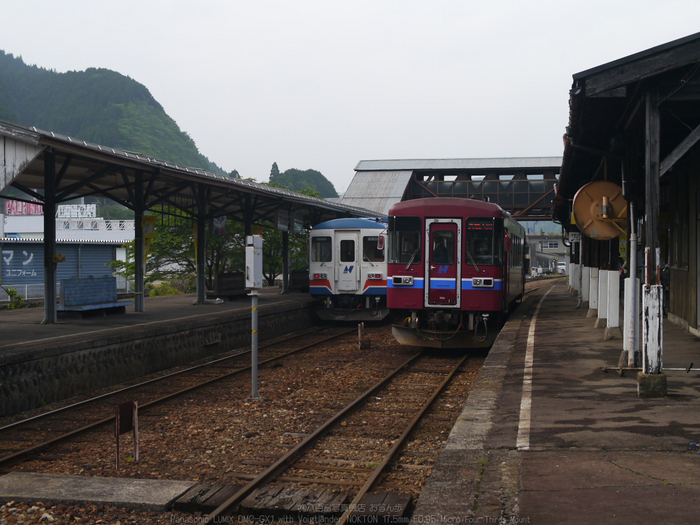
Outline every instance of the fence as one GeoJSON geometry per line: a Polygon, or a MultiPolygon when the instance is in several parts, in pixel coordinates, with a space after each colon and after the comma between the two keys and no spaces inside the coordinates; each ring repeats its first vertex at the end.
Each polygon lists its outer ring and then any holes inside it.
{"type": "MultiPolygon", "coordinates": [[[[16,284],[3,286],[0,290],[0,303],[6,303],[11,301],[6,291],[6,288],[16,290],[24,300],[44,300],[44,286],[43,282],[38,284],[16,284]]],[[[57,295],[59,291],[59,287],[57,284],[57,295]]]]}
{"type": "Polygon", "coordinates": [[[95,219],[56,219],[56,225],[57,231],[66,230],[80,230],[103,231],[132,231],[135,229],[134,224],[135,220],[107,220],[99,218],[95,219]]]}
{"type": "MultiPolygon", "coordinates": [[[[44,283],[37,283],[35,284],[19,284],[5,285],[0,288],[0,304],[10,302],[10,299],[5,289],[15,289],[25,301],[34,300],[43,301],[44,297],[44,283]]],[[[117,291],[122,293],[131,291],[129,281],[122,276],[117,275],[117,291]]],[[[60,283],[57,283],[56,291],[57,297],[60,292],[60,283]]]]}

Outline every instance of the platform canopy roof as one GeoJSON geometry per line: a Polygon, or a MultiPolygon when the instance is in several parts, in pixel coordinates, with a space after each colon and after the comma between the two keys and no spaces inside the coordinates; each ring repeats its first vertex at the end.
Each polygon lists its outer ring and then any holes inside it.
{"type": "Polygon", "coordinates": [[[570,227],[570,203],[579,189],[590,181],[606,179],[621,183],[625,168],[626,196],[636,195],[640,204],[644,201],[645,181],[649,150],[647,146],[650,126],[656,129],[653,139],[658,141],[658,176],[662,177],[700,140],[700,32],[687,37],[663,44],[573,75],[573,82],[570,92],[569,122],[564,137],[564,155],[553,214],[566,228],[570,227]]]}
{"type": "Polygon", "coordinates": [[[275,223],[278,219],[278,210],[283,209],[299,218],[308,226],[330,219],[342,217],[377,217],[377,212],[307,196],[288,190],[226,176],[201,169],[182,166],[142,154],[91,143],[53,132],[24,127],[0,120],[0,192],[11,186],[25,192],[36,199],[42,201],[48,169],[55,172],[55,188],[56,204],[83,196],[107,197],[131,209],[141,197],[145,211],[161,205],[195,216],[199,214],[208,218],[226,216],[252,224],[268,221],[275,223]],[[55,159],[52,167],[46,163],[51,158],[55,159]]]}
{"type": "Polygon", "coordinates": [[[502,170],[511,173],[515,170],[536,169],[558,169],[561,165],[561,157],[508,157],[504,158],[461,158],[439,159],[404,159],[382,160],[361,160],[354,169],[358,172],[371,171],[406,171],[435,170],[445,171],[450,170],[461,171],[466,170],[470,171],[479,170],[502,170]]]}

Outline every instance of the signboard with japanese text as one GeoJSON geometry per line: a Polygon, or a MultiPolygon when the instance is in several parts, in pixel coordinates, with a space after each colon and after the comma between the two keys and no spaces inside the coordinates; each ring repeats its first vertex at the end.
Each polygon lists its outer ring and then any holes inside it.
{"type": "Polygon", "coordinates": [[[57,218],[96,218],[97,213],[95,204],[67,204],[57,206],[57,218]]]}
{"type": "MultiPolygon", "coordinates": [[[[3,285],[9,286],[43,284],[44,276],[43,263],[44,251],[42,242],[3,242],[1,247],[0,264],[3,285]]],[[[58,243],[55,252],[65,257],[65,262],[57,263],[57,279],[92,276],[97,277],[112,275],[110,263],[114,258],[114,246],[107,244],[66,244],[58,243]]]]}

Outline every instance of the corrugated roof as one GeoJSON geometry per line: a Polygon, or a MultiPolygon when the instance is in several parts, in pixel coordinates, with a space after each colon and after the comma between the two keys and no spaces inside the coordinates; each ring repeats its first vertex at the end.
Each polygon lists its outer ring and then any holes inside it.
{"type": "MultiPolygon", "coordinates": [[[[566,129],[564,155],[553,213],[556,220],[560,221],[568,228],[570,216],[569,202],[580,188],[601,173],[602,159],[625,158],[637,147],[644,151],[645,118],[632,118],[639,106],[644,115],[643,97],[652,89],[657,89],[668,97],[675,93],[669,90],[675,81],[677,90],[685,86],[685,97],[679,97],[673,101],[673,112],[661,111],[661,159],[670,153],[700,121],[700,108],[697,104],[693,76],[685,78],[700,58],[700,32],[663,44],[575,74],[570,91],[569,118],[566,129]],[[682,121],[675,116],[683,114],[682,121]]],[[[644,188],[643,171],[630,170],[627,186],[644,188]]],[[[620,170],[614,170],[608,179],[621,183],[620,170]]]]}
{"type": "MultiPolygon", "coordinates": [[[[85,238],[81,239],[77,238],[65,238],[57,237],[55,242],[63,244],[104,244],[117,246],[121,246],[127,242],[123,240],[99,239],[95,239],[85,238]]],[[[36,243],[41,244],[45,243],[43,238],[26,238],[4,237],[0,237],[0,243],[23,244],[36,243]]]]}
{"type": "Polygon", "coordinates": [[[393,204],[400,202],[411,177],[412,171],[374,171],[370,172],[357,172],[342,199],[342,204],[373,210],[382,215],[386,215],[393,204]]]}
{"type": "Polygon", "coordinates": [[[562,157],[524,157],[502,158],[471,158],[439,159],[401,159],[379,160],[362,160],[355,166],[355,171],[401,171],[408,170],[412,171],[421,170],[441,170],[452,169],[456,170],[467,169],[490,169],[557,168],[561,166],[562,157]]]}
{"type": "MultiPolygon", "coordinates": [[[[276,209],[286,204],[306,212],[313,210],[326,219],[339,214],[362,216],[374,216],[374,211],[331,202],[327,200],[308,196],[288,190],[241,179],[233,179],[227,176],[201,169],[182,166],[141,154],[95,144],[53,132],[20,126],[0,120],[0,135],[38,146],[51,147],[65,155],[72,156],[59,191],[70,184],[75,195],[101,193],[110,197],[127,201],[133,198],[131,186],[133,181],[127,183],[118,176],[112,177],[114,169],[109,172],[110,180],[104,177],[92,182],[90,188],[83,187],[80,183],[107,165],[141,171],[149,177],[144,187],[151,185],[151,201],[166,202],[175,195],[191,210],[196,206],[196,200],[188,184],[194,182],[206,184],[213,193],[209,200],[209,204],[219,209],[218,215],[241,214],[242,198],[247,195],[256,199],[254,220],[275,220],[276,209]],[[79,162],[81,166],[73,169],[72,165],[79,162]]],[[[43,189],[43,159],[40,155],[23,167],[17,178],[26,187],[43,189]]],[[[125,172],[127,177],[132,172],[125,172]]]]}
{"type": "Polygon", "coordinates": [[[617,67],[625,65],[660,53],[700,39],[700,33],[696,33],[691,35],[647,49],[607,63],[589,69],[575,74],[573,76],[574,81],[617,67]]]}

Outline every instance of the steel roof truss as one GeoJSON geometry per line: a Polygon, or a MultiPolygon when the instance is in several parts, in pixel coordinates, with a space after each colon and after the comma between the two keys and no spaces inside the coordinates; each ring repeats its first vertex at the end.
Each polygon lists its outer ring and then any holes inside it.
{"type": "Polygon", "coordinates": [[[253,220],[259,219],[274,222],[274,218],[273,214],[281,207],[279,204],[271,205],[262,205],[254,207],[252,216],[253,220]]]}
{"type": "Polygon", "coordinates": [[[61,168],[58,173],[56,177],[56,187],[60,186],[60,184],[68,168],[72,164],[73,154],[68,154],[65,158],[61,168]]]}
{"type": "MultiPolygon", "coordinates": [[[[94,188],[91,183],[111,173],[116,167],[112,165],[107,165],[106,167],[96,172],[92,175],[85,179],[82,179],[63,188],[61,190],[56,196],[59,201],[69,200],[67,197],[74,194],[78,190],[84,187],[94,188]]],[[[58,187],[59,182],[57,179],[56,186],[58,187]]]]}
{"type": "Polygon", "coordinates": [[[153,191],[153,195],[157,198],[152,202],[147,204],[147,208],[152,208],[164,202],[172,196],[177,194],[191,187],[191,182],[184,182],[167,192],[161,194],[158,190],[153,191]]]}
{"type": "MultiPolygon", "coordinates": [[[[88,183],[87,187],[94,191],[83,194],[81,195],[85,196],[89,196],[99,194],[111,199],[125,207],[133,210],[133,204],[120,198],[115,195],[109,193],[110,190],[112,190],[119,188],[117,187],[103,189],[98,187],[88,183]]],[[[70,200],[69,198],[64,200],[70,200]]]]}
{"type": "Polygon", "coordinates": [[[149,210],[153,210],[153,207],[158,206],[168,206],[187,214],[187,217],[192,218],[196,217],[196,211],[190,211],[196,207],[196,202],[194,206],[187,206],[182,204],[182,201],[178,203],[176,200],[171,199],[172,195],[171,196],[164,198],[161,202],[156,205],[149,207],[149,210]]]}
{"type": "MultiPolygon", "coordinates": [[[[43,203],[45,201],[44,196],[28,188],[21,184],[16,182],[12,182],[11,186],[20,190],[21,191],[30,195],[39,201],[43,203]]],[[[16,199],[13,197],[14,200],[22,200],[20,199],[16,199]]],[[[6,198],[8,197],[3,197],[6,198]]]]}
{"type": "Polygon", "coordinates": [[[128,202],[135,203],[136,201],[133,189],[133,186],[136,184],[135,179],[132,183],[129,180],[124,169],[118,170],[120,171],[122,178],[124,182],[124,186],[128,193],[128,202]]]}

